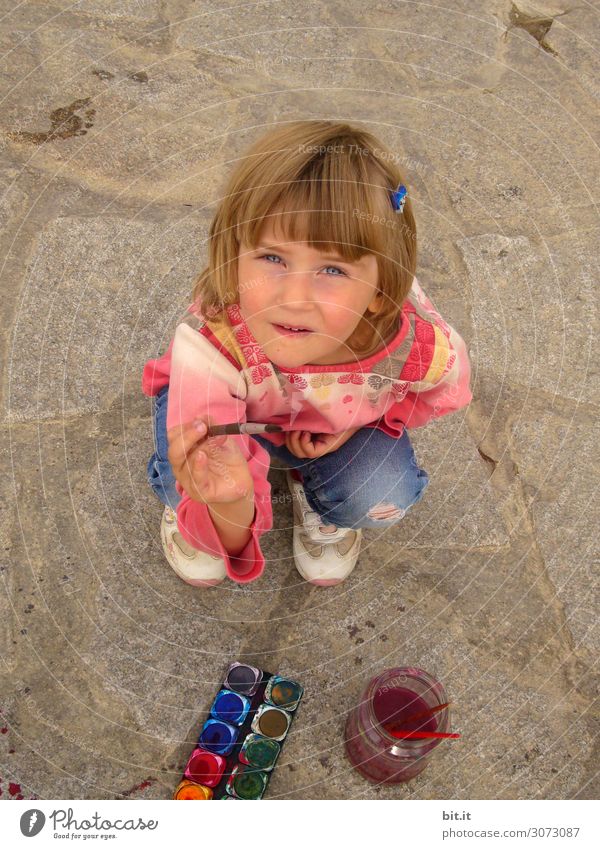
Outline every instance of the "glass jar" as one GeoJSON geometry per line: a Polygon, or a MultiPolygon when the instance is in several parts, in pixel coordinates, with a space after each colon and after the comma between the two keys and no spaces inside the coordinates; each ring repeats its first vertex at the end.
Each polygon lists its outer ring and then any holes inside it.
{"type": "Polygon", "coordinates": [[[408,781],[421,773],[429,761],[434,750],[444,738],[422,739],[398,739],[391,735],[385,726],[394,723],[398,727],[413,730],[448,732],[450,727],[449,711],[447,707],[433,714],[407,723],[408,717],[449,702],[442,685],[422,669],[411,667],[400,667],[387,670],[370,680],[362,694],[359,703],[350,713],[346,722],[345,735],[346,753],[353,766],[368,780],[379,783],[398,783],[408,781]]]}

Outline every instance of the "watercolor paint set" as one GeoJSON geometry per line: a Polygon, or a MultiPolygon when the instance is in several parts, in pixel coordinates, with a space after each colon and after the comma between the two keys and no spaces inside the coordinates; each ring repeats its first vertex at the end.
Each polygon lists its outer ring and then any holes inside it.
{"type": "Polygon", "coordinates": [[[238,799],[257,800],[263,796],[303,694],[301,685],[286,677],[270,673],[247,664],[233,662],[229,666],[200,732],[196,745],[189,757],[182,779],[176,789],[173,798],[179,800],[238,799]]]}

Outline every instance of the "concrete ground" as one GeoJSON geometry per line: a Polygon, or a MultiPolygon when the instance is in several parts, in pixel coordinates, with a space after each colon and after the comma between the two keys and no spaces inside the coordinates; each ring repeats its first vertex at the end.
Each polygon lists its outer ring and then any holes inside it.
{"type": "Polygon", "coordinates": [[[600,17],[592,4],[570,0],[530,3],[501,0],[438,2],[266,2],[167,0],[50,0],[44,3],[2,2],[1,230],[3,350],[0,547],[2,554],[1,798],[170,798],[227,662],[238,658],[297,677],[307,689],[302,707],[268,791],[269,798],[536,799],[592,798],[598,793],[598,528],[597,477],[598,358],[593,343],[597,289],[600,17]],[[247,145],[272,123],[312,117],[354,120],[380,136],[400,156],[417,216],[420,242],[419,280],[443,313],[467,339],[473,363],[475,398],[470,408],[413,434],[417,453],[433,480],[425,498],[400,525],[382,532],[366,529],[359,565],[346,583],[330,590],[302,585],[291,558],[291,507],[282,470],[271,469],[275,529],[263,539],[267,575],[254,584],[199,591],[178,580],[163,558],[158,532],[162,507],[146,483],[146,464],[152,449],[150,402],[140,391],[142,365],[165,350],[206,255],[204,242],[223,179],[247,145]],[[429,768],[408,785],[371,786],[349,767],[341,745],[344,721],[369,676],[393,665],[420,665],[443,681],[454,704],[452,723],[463,737],[440,746],[429,768]]]}

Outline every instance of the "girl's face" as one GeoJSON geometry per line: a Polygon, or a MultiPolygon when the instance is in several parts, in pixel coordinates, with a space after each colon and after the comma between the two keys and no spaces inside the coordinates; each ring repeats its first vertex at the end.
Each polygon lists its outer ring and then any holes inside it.
{"type": "Polygon", "coordinates": [[[240,311],[253,336],[273,363],[290,368],[306,364],[331,364],[357,361],[357,357],[347,343],[354,332],[363,333],[368,327],[358,326],[366,309],[376,313],[381,297],[378,288],[378,270],[375,254],[365,254],[356,262],[350,263],[331,253],[312,248],[303,242],[277,242],[270,222],[264,225],[257,249],[241,244],[238,260],[238,278],[240,311]],[[284,332],[280,325],[307,328],[309,332],[284,332]]]}

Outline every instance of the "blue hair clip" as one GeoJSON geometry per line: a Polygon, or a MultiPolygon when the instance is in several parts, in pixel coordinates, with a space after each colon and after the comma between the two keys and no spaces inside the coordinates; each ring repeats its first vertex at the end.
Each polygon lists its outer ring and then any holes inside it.
{"type": "Polygon", "coordinates": [[[392,204],[396,212],[403,213],[405,203],[407,194],[407,190],[404,185],[400,184],[397,190],[390,192],[392,204]]]}

